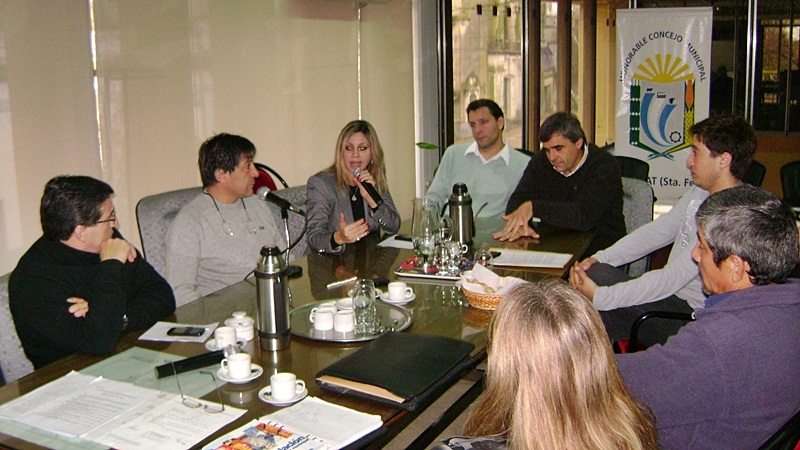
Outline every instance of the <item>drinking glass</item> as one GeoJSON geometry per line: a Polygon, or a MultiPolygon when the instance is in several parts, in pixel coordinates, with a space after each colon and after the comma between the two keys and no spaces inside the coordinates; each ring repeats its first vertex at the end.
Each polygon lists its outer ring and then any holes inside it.
{"type": "Polygon", "coordinates": [[[459,265],[463,259],[462,255],[468,250],[467,246],[457,241],[449,241],[444,244],[448,250],[450,257],[451,268],[450,269],[454,274],[458,274],[459,270],[459,265]]]}
{"type": "Polygon", "coordinates": [[[487,269],[492,270],[494,266],[493,256],[488,248],[482,248],[477,250],[474,257],[474,265],[480,264],[486,267],[487,269]]]}
{"type": "Polygon", "coordinates": [[[437,246],[436,245],[435,258],[434,262],[438,269],[440,273],[447,274],[451,274],[451,259],[449,251],[446,245],[442,244],[437,246]]]}
{"type": "Polygon", "coordinates": [[[373,281],[368,279],[361,279],[357,281],[352,294],[353,305],[355,316],[355,321],[354,331],[358,334],[374,334],[377,327],[376,320],[375,295],[375,289],[373,281]]]}
{"type": "Polygon", "coordinates": [[[416,253],[419,258],[422,265],[427,265],[431,263],[434,255],[439,225],[438,205],[434,200],[418,198],[414,200],[414,208],[412,220],[412,242],[416,253]]]}
{"type": "Polygon", "coordinates": [[[453,222],[451,218],[448,214],[443,214],[439,220],[439,225],[437,237],[438,237],[436,244],[438,245],[444,242],[450,241],[452,238],[453,222]]]}

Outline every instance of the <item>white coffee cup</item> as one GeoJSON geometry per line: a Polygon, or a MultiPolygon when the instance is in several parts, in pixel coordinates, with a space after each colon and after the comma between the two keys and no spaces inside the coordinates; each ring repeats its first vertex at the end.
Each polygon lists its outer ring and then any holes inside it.
{"type": "Polygon", "coordinates": [[[407,287],[406,283],[402,282],[392,282],[388,284],[388,296],[390,300],[396,301],[403,300],[409,297],[413,294],[413,288],[407,287]]]}
{"type": "Polygon", "coordinates": [[[333,318],[333,327],[335,331],[340,332],[350,332],[354,331],[355,317],[353,311],[341,310],[343,311],[337,311],[333,318]]]}
{"type": "Polygon", "coordinates": [[[336,303],[325,303],[311,309],[309,316],[309,320],[311,323],[315,323],[317,312],[330,311],[334,314],[337,310],[336,303]]]}
{"type": "Polygon", "coordinates": [[[237,338],[236,329],[232,327],[227,326],[216,327],[214,335],[215,337],[215,342],[217,349],[222,349],[229,345],[235,345],[237,342],[237,338]]]}
{"type": "Polygon", "coordinates": [[[226,372],[228,377],[232,379],[245,379],[251,376],[251,358],[249,354],[245,353],[235,353],[222,360],[220,364],[223,372],[226,372]]]}
{"type": "Polygon", "coordinates": [[[313,316],[313,325],[316,330],[328,330],[333,329],[334,319],[335,310],[326,309],[324,310],[317,310],[313,316]]]}
{"type": "Polygon", "coordinates": [[[340,311],[352,311],[353,309],[353,305],[352,298],[343,298],[335,302],[336,307],[340,311]]]}
{"type": "Polygon", "coordinates": [[[270,394],[273,400],[284,401],[290,400],[303,392],[305,388],[305,384],[303,380],[297,380],[295,375],[293,373],[285,372],[275,374],[270,377],[270,394]]]}

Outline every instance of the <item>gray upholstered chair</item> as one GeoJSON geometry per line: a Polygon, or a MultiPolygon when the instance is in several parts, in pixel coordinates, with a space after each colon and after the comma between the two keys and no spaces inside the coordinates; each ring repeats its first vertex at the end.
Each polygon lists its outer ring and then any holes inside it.
{"type": "MultiPolygon", "coordinates": [[[[306,211],[307,195],[306,185],[302,185],[274,191],[274,194],[284,199],[306,211]]],[[[304,225],[304,218],[296,214],[289,212],[289,227],[290,237],[292,241],[296,240],[304,225]]],[[[290,259],[293,260],[309,255],[310,251],[305,234],[295,247],[290,252],[290,259]]],[[[280,210],[277,206],[271,205],[271,209],[275,217],[276,223],[282,235],[285,233],[284,229],[283,220],[281,216],[280,210]]]]}
{"type": "MultiPolygon", "coordinates": [[[[137,205],[136,210],[137,219],[144,255],[148,262],[163,276],[166,272],[166,240],[168,231],[171,224],[178,212],[198,195],[202,194],[202,188],[198,187],[167,192],[142,198],[137,205]]],[[[306,205],[306,185],[273,191],[275,194],[304,209],[306,205]]],[[[290,236],[294,241],[303,228],[303,218],[290,212],[289,217],[290,236]]],[[[290,255],[292,260],[305,256],[309,251],[304,235],[295,248],[291,250],[290,255]]],[[[270,208],[275,218],[277,226],[283,235],[283,223],[279,207],[270,204],[270,208]]]]}
{"type": "Polygon", "coordinates": [[[5,274],[0,279],[0,330],[0,369],[0,385],[14,381],[34,371],[32,363],[27,358],[18,337],[10,311],[9,305],[8,286],[10,274],[5,274]]]}
{"type": "Polygon", "coordinates": [[[162,275],[166,275],[166,240],[168,231],[172,222],[179,211],[187,204],[203,192],[201,187],[195,187],[158,194],[142,198],[136,206],[136,214],[143,252],[146,260],[162,275]]]}
{"type": "MultiPolygon", "coordinates": [[[[626,228],[629,235],[636,229],[647,223],[652,222],[653,218],[653,209],[654,197],[652,187],[646,182],[635,178],[622,177],[624,197],[623,210],[625,217],[626,228]]],[[[628,274],[633,277],[637,277],[643,274],[649,269],[649,256],[644,257],[628,264],[628,274]]]]}

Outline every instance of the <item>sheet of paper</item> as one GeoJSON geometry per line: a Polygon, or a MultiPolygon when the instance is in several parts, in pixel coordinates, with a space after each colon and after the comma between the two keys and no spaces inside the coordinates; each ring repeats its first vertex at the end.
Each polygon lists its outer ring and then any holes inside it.
{"type": "Polygon", "coordinates": [[[143,340],[175,342],[194,342],[203,343],[208,340],[215,330],[219,323],[202,325],[192,324],[184,324],[159,321],[141,335],[139,339],[143,340]],[[185,336],[170,336],[166,334],[172,327],[203,327],[207,330],[200,336],[195,337],[185,336]]]}
{"type": "Polygon", "coordinates": [[[377,244],[382,247],[400,248],[403,249],[409,249],[413,250],[413,244],[411,241],[399,240],[396,235],[394,235],[377,244]]]}
{"type": "Polygon", "coordinates": [[[158,397],[148,404],[143,404],[108,422],[82,437],[116,448],[131,450],[148,450],[157,448],[161,450],[189,448],[217,430],[243,415],[246,410],[225,406],[225,410],[219,413],[208,413],[202,408],[189,408],[182,404],[181,398],[172,394],[161,392],[158,397]]]}
{"type": "Polygon", "coordinates": [[[4,405],[0,410],[0,416],[21,423],[50,431],[57,434],[72,437],[78,437],[117,416],[144,402],[148,402],[157,395],[158,391],[102,378],[83,375],[76,372],[71,372],[65,376],[47,384],[28,394],[4,405]]]}
{"type": "Polygon", "coordinates": [[[499,251],[501,255],[493,259],[494,265],[503,266],[537,267],[548,268],[562,268],[569,262],[573,255],[569,254],[510,249],[504,248],[491,248],[490,251],[499,251]]]}

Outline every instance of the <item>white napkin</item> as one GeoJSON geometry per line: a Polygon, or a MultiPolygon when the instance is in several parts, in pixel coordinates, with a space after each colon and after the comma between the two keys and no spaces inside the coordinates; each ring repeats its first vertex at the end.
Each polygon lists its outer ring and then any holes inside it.
{"type": "Polygon", "coordinates": [[[513,287],[526,281],[519,278],[513,277],[501,277],[496,274],[484,266],[476,263],[472,270],[464,273],[461,278],[461,285],[466,289],[473,292],[482,293],[487,293],[486,288],[482,284],[467,281],[467,278],[481,282],[495,290],[493,294],[499,294],[504,295],[510,291],[513,287]]]}

